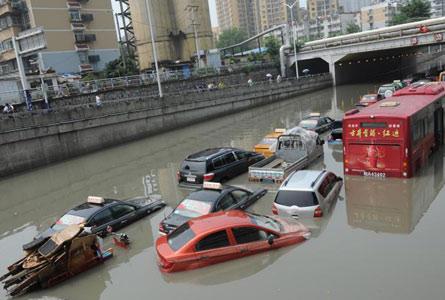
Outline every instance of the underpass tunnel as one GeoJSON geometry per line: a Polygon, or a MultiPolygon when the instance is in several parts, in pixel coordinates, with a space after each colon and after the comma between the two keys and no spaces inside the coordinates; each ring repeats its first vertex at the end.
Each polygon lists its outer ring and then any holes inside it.
{"type": "MultiPolygon", "coordinates": [[[[298,66],[299,76],[307,75],[311,75],[323,73],[328,73],[329,71],[329,64],[324,60],[320,58],[313,58],[315,59],[303,60],[299,60],[298,62],[298,66]],[[303,73],[303,72],[306,68],[309,72],[307,74],[303,73]]],[[[290,76],[295,76],[295,63],[293,63],[289,68],[289,72],[290,76]]]]}
{"type": "Polygon", "coordinates": [[[416,73],[416,50],[411,48],[407,49],[400,49],[370,52],[347,55],[335,63],[336,81],[337,84],[372,82],[382,82],[387,81],[391,82],[397,79],[402,79],[409,74],[416,73]]]}

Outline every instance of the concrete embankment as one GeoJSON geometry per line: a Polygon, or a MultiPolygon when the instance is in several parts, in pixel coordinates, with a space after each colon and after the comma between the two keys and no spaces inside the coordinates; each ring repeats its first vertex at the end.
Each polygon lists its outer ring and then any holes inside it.
{"type": "Polygon", "coordinates": [[[0,120],[0,175],[4,176],[62,160],[158,133],[250,108],[282,100],[333,85],[330,75],[319,75],[321,76],[304,78],[298,81],[290,80],[279,83],[263,83],[250,87],[244,85],[227,87],[221,90],[213,91],[184,93],[183,95],[170,95],[163,98],[152,98],[140,97],[140,91],[133,89],[134,93],[126,91],[112,91],[105,95],[105,99],[122,99],[105,102],[101,109],[90,105],[79,105],[62,107],[50,113],[24,114],[0,120]]]}

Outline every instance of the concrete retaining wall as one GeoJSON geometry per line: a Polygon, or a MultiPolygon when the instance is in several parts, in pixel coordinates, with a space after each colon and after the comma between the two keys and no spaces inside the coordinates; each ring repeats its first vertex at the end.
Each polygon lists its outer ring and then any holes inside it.
{"type": "MultiPolygon", "coordinates": [[[[253,87],[247,87],[246,85],[234,86],[222,90],[169,96],[162,99],[156,98],[144,98],[137,95],[125,94],[128,99],[105,102],[101,109],[90,105],[68,106],[47,114],[24,114],[2,120],[0,124],[0,175],[4,176],[101,149],[208,119],[281,100],[332,85],[332,80],[329,74],[317,77],[305,78],[299,81],[284,81],[279,84],[275,83],[260,84],[253,87]]],[[[122,91],[115,91],[113,96],[117,99],[122,91]]]]}

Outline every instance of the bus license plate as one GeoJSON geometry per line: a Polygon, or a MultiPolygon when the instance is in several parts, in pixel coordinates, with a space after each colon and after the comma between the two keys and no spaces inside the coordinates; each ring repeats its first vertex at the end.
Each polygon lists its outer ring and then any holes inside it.
{"type": "Polygon", "coordinates": [[[187,182],[190,182],[195,183],[196,181],[196,177],[194,176],[188,176],[187,178],[187,182]]]}
{"type": "Polygon", "coordinates": [[[380,172],[374,172],[364,171],[363,174],[364,176],[371,177],[384,178],[386,177],[386,173],[380,172]]]}

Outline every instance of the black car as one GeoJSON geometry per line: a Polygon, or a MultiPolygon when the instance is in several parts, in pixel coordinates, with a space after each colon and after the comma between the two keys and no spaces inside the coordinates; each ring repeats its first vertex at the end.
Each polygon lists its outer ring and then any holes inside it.
{"type": "Polygon", "coordinates": [[[35,237],[33,241],[27,244],[23,245],[23,249],[26,250],[34,248],[41,244],[55,233],[60,231],[70,225],[77,224],[84,224],[84,228],[88,231],[104,236],[107,234],[107,227],[110,226],[113,231],[117,230],[140,219],[165,206],[165,202],[161,200],[154,200],[150,198],[141,197],[124,201],[90,196],[86,202],[75,207],[66,213],[48,229],[35,237]]]}
{"type": "Polygon", "coordinates": [[[267,189],[259,189],[255,191],[250,191],[241,187],[229,186],[222,186],[221,184],[212,182],[206,182],[203,189],[198,190],[191,193],[184,199],[178,205],[159,225],[159,230],[161,234],[167,234],[169,233],[190,219],[201,216],[206,214],[223,210],[238,209],[245,209],[251,205],[267,193],[267,189]]]}
{"type": "Polygon", "coordinates": [[[207,149],[188,156],[182,163],[180,169],[177,174],[179,184],[183,184],[194,185],[201,184],[205,181],[220,182],[224,182],[240,174],[247,172],[249,166],[265,158],[263,155],[255,152],[232,148],[215,148],[211,149],[207,149]]]}
{"type": "Polygon", "coordinates": [[[321,114],[315,113],[314,113],[305,118],[301,121],[300,122],[298,126],[308,130],[314,131],[319,134],[329,130],[331,127],[334,120],[328,117],[323,117],[319,115],[321,114]]]}
{"type": "Polygon", "coordinates": [[[333,122],[331,127],[332,129],[329,137],[329,141],[331,141],[342,140],[342,136],[343,130],[342,123],[341,119],[340,121],[337,120],[333,122]]]}

